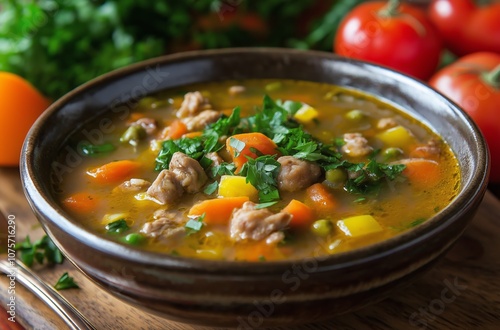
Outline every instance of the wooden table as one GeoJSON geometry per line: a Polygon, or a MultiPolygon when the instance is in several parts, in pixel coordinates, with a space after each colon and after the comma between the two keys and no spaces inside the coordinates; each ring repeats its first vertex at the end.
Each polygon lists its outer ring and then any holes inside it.
{"type": "MultiPolygon", "coordinates": [[[[343,315],[326,323],[300,326],[295,329],[477,329],[500,329],[500,201],[488,191],[475,219],[455,246],[438,265],[422,277],[404,289],[394,293],[390,298],[354,313],[343,315]]],[[[36,271],[42,279],[52,284],[67,270],[81,287],[60,292],[96,325],[97,329],[208,329],[187,325],[179,324],[154,316],[121,302],[95,285],[66,261],[61,265],[53,267],[37,267],[36,271]]],[[[5,213],[16,216],[17,226],[17,241],[22,240],[28,233],[32,239],[44,235],[23,195],[17,169],[0,169],[0,207],[5,213]]],[[[28,291],[18,285],[16,289],[16,302],[17,320],[28,329],[65,329],[65,326],[52,311],[28,291]]],[[[8,283],[6,276],[0,276],[0,295],[1,305],[5,308],[8,297],[7,290],[8,283]]],[[[6,314],[1,310],[0,321],[6,314]]]]}

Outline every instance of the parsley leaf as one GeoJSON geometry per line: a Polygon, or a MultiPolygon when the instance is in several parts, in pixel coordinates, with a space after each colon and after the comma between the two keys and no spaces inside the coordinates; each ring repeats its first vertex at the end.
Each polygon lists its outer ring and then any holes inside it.
{"type": "Polygon", "coordinates": [[[58,290],[63,290],[73,288],[79,288],[79,286],[75,283],[73,278],[69,276],[67,272],[65,272],[59,279],[55,285],[54,286],[55,289],[58,290]]]}
{"type": "Polygon", "coordinates": [[[203,192],[207,195],[210,195],[214,193],[217,189],[219,184],[218,181],[215,181],[210,184],[206,186],[203,192]]]}
{"type": "Polygon", "coordinates": [[[202,214],[202,215],[196,218],[188,220],[185,225],[186,232],[188,236],[198,232],[201,230],[204,224],[203,221],[205,217],[205,214],[202,214]]]}
{"type": "Polygon", "coordinates": [[[182,138],[175,140],[167,140],[163,142],[162,147],[156,159],[156,165],[155,170],[160,171],[158,170],[168,169],[172,157],[175,152],[181,152],[192,158],[197,160],[201,158],[204,154],[204,146],[200,137],[196,137],[194,138],[182,138]]]}
{"type": "Polygon", "coordinates": [[[259,192],[259,202],[262,203],[272,202],[280,199],[279,192],[277,186],[277,177],[281,164],[270,155],[264,155],[253,159],[248,157],[248,160],[243,166],[240,173],[244,176],[246,176],[246,181],[252,184],[259,192]]]}
{"type": "Polygon", "coordinates": [[[205,153],[208,153],[220,150],[224,146],[221,142],[223,139],[223,137],[235,134],[234,130],[240,123],[240,114],[241,110],[240,107],[235,107],[233,111],[229,117],[222,117],[214,123],[206,127],[203,131],[202,136],[204,140],[205,149],[205,153]]]}
{"type": "Polygon", "coordinates": [[[129,227],[125,219],[120,219],[107,224],[106,227],[107,233],[112,234],[118,234],[126,231],[130,228],[129,227]]]}
{"type": "Polygon", "coordinates": [[[20,259],[26,266],[31,267],[34,261],[42,265],[46,259],[48,264],[60,264],[63,262],[64,258],[62,254],[49,237],[46,235],[40,239],[36,241],[32,244],[28,235],[23,242],[16,244],[15,249],[20,252],[20,259]]]}

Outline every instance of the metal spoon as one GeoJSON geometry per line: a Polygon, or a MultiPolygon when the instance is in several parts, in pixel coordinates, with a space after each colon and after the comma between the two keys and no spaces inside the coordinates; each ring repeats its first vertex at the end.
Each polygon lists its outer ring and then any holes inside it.
{"type": "Polygon", "coordinates": [[[9,240],[9,231],[8,220],[0,210],[0,272],[8,275],[14,273],[17,281],[27,288],[55,311],[68,326],[69,329],[80,330],[89,329],[94,330],[96,329],[84,315],[80,313],[77,309],[54,289],[43,281],[29,269],[21,263],[9,257],[9,253],[13,253],[13,249],[9,250],[9,244],[14,242],[9,240]]]}

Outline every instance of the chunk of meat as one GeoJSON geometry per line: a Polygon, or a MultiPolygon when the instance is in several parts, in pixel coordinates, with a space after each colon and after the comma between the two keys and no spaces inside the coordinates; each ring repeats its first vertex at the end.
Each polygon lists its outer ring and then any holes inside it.
{"type": "Polygon", "coordinates": [[[186,126],[189,131],[198,131],[204,129],[208,125],[217,121],[221,117],[221,113],[217,111],[213,110],[205,110],[198,114],[199,115],[187,117],[182,119],[182,121],[186,126]]]}
{"type": "Polygon", "coordinates": [[[129,126],[137,125],[143,127],[147,135],[151,135],[155,133],[158,128],[158,125],[156,120],[152,118],[141,118],[136,121],[131,123],[129,126]]]}
{"type": "Polygon", "coordinates": [[[205,157],[206,157],[212,161],[212,162],[211,166],[220,166],[223,162],[224,164],[224,160],[219,156],[217,152],[212,152],[205,155],[205,157]]]}
{"type": "Polygon", "coordinates": [[[360,133],[346,133],[343,138],[346,144],[342,146],[341,150],[346,154],[353,157],[359,157],[367,155],[372,152],[373,148],[369,146],[366,138],[360,133]]]}
{"type": "Polygon", "coordinates": [[[439,146],[439,142],[433,139],[431,139],[426,145],[417,147],[412,151],[412,156],[422,156],[426,155],[431,156],[436,156],[440,154],[441,152],[441,147],[439,146]]]}
{"type": "Polygon", "coordinates": [[[161,204],[172,204],[178,200],[182,195],[184,191],[179,181],[173,171],[167,170],[162,170],[159,174],[155,180],[147,190],[147,194],[152,197],[156,200],[161,204]]]}
{"type": "Polygon", "coordinates": [[[178,118],[183,118],[195,115],[197,113],[203,110],[210,109],[213,107],[210,104],[208,99],[203,96],[198,90],[194,92],[190,92],[184,95],[184,99],[181,105],[176,114],[178,118]]]}
{"type": "Polygon", "coordinates": [[[176,221],[165,218],[161,218],[150,222],[145,223],[140,231],[149,237],[155,238],[160,237],[167,240],[172,241],[179,239],[183,236],[185,232],[185,228],[176,221]]]}
{"type": "Polygon", "coordinates": [[[235,95],[240,94],[246,91],[246,88],[244,86],[238,85],[234,85],[230,87],[229,86],[228,93],[231,95],[235,95]]]}
{"type": "Polygon", "coordinates": [[[381,130],[384,130],[397,126],[397,123],[395,119],[390,117],[388,118],[381,118],[377,123],[377,128],[381,130]]]}
{"type": "Polygon", "coordinates": [[[194,193],[199,192],[205,183],[207,182],[208,178],[202,166],[194,159],[189,157],[181,152],[175,152],[169,164],[169,170],[173,173],[175,178],[183,189],[189,193],[194,193]]]}
{"type": "Polygon", "coordinates": [[[277,179],[279,190],[291,192],[305,189],[314,183],[318,182],[319,178],[321,175],[321,168],[317,164],[307,161],[298,159],[292,156],[283,156],[276,159],[281,165],[277,179]]]}
{"type": "Polygon", "coordinates": [[[260,241],[265,239],[268,244],[276,243],[284,238],[284,233],[278,234],[278,233],[287,227],[292,217],[290,214],[281,212],[275,214],[267,209],[255,209],[256,204],[252,202],[245,202],[242,208],[235,210],[231,217],[229,226],[231,239],[236,242],[249,240],[254,241],[260,241]]]}
{"type": "Polygon", "coordinates": [[[150,186],[151,184],[149,181],[137,178],[132,178],[129,180],[125,181],[121,184],[113,189],[113,192],[119,191],[124,193],[129,192],[138,192],[150,186]]]}

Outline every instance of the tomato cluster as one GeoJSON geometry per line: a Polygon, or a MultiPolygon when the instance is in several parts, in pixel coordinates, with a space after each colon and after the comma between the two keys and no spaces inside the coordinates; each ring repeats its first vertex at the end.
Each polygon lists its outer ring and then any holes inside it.
{"type": "Polygon", "coordinates": [[[490,182],[500,183],[500,0],[482,1],[480,6],[473,0],[432,0],[427,10],[395,0],[387,1],[371,1],[358,5],[344,18],[338,29],[334,42],[334,51],[338,54],[375,63],[389,67],[425,81],[462,107],[477,124],[488,142],[491,158],[491,169],[490,182]],[[458,56],[467,55],[436,72],[445,49],[458,56]]]}

